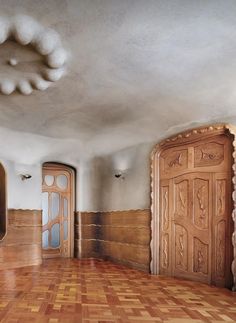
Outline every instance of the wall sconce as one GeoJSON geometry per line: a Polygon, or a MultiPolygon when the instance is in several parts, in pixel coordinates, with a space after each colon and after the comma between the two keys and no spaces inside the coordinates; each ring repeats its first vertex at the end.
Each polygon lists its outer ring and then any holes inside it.
{"type": "Polygon", "coordinates": [[[20,174],[20,177],[22,181],[27,180],[33,177],[31,176],[33,175],[27,174],[20,174]]]}
{"type": "Polygon", "coordinates": [[[124,180],[125,178],[125,173],[119,170],[117,172],[116,170],[115,177],[115,178],[124,180]]]}

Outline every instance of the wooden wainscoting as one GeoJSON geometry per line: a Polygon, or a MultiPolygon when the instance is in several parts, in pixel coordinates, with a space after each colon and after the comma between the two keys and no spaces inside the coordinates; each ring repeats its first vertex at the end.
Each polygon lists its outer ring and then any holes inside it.
{"type": "Polygon", "coordinates": [[[40,210],[24,210],[8,209],[8,221],[7,234],[4,239],[0,243],[0,269],[4,269],[15,268],[24,266],[42,264],[42,253],[41,249],[42,237],[42,215],[40,210]]]}
{"type": "Polygon", "coordinates": [[[127,211],[121,211],[105,212],[101,213],[100,218],[101,229],[100,230],[100,247],[99,251],[102,258],[112,260],[113,262],[123,264],[133,268],[149,272],[150,258],[150,227],[151,221],[150,214],[150,210],[129,210],[127,211]]]}
{"type": "Polygon", "coordinates": [[[99,251],[99,233],[100,227],[99,222],[100,212],[76,212],[75,217],[75,246],[74,244],[75,252],[75,258],[100,258],[99,251]]]}
{"type": "Polygon", "coordinates": [[[111,260],[111,261],[129,266],[129,267],[149,272],[150,260],[150,247],[151,229],[150,231],[151,221],[150,210],[129,210],[127,211],[97,212],[78,212],[76,216],[75,235],[75,256],[79,258],[93,257],[111,260]]]}

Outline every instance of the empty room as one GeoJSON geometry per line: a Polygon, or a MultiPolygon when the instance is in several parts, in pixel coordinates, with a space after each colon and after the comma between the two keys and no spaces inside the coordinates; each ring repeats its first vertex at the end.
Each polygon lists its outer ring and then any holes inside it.
{"type": "Polygon", "coordinates": [[[0,0],[0,323],[199,323],[236,322],[236,0],[0,0]]]}

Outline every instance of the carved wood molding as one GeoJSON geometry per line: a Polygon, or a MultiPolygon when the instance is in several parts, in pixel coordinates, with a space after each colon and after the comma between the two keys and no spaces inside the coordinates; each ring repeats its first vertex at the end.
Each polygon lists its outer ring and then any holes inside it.
{"type": "Polygon", "coordinates": [[[206,126],[188,130],[170,137],[155,145],[151,153],[150,159],[151,181],[151,230],[152,234],[150,246],[151,246],[151,257],[150,270],[152,274],[159,274],[159,249],[160,245],[159,238],[159,185],[154,186],[154,182],[159,183],[160,176],[159,173],[158,157],[164,149],[178,146],[190,142],[197,141],[203,137],[205,138],[217,135],[218,134],[228,134],[233,136],[233,163],[232,167],[233,171],[232,177],[233,187],[232,197],[233,201],[233,207],[232,216],[234,224],[234,228],[232,236],[233,252],[233,261],[231,267],[234,281],[233,286],[233,290],[236,290],[236,127],[229,124],[216,124],[212,125],[206,126]]]}
{"type": "Polygon", "coordinates": [[[176,144],[182,144],[189,141],[194,139],[198,140],[204,133],[204,136],[209,135],[213,134],[212,133],[216,134],[217,132],[222,133],[226,129],[233,128],[233,126],[225,124],[216,124],[214,125],[206,126],[193,129],[182,132],[165,139],[156,145],[155,146],[151,153],[151,158],[158,151],[162,148],[175,145],[176,144]]]}
{"type": "Polygon", "coordinates": [[[228,129],[229,133],[233,135],[233,155],[232,153],[233,161],[233,166],[232,164],[233,174],[232,178],[233,188],[232,196],[233,202],[233,206],[232,217],[234,225],[234,228],[232,236],[233,252],[233,260],[231,268],[233,276],[233,285],[232,290],[236,292],[236,127],[231,125],[225,125],[226,129],[228,129]]]}

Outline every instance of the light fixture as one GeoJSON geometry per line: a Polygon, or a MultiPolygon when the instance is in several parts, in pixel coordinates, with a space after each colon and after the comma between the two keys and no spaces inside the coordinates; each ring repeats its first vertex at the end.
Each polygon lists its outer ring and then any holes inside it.
{"type": "Polygon", "coordinates": [[[125,173],[123,171],[119,170],[117,172],[116,170],[115,177],[115,178],[124,180],[125,178],[125,173]]]}
{"type": "Polygon", "coordinates": [[[21,179],[22,181],[27,180],[33,177],[31,176],[33,175],[27,174],[20,174],[21,179]]]}

